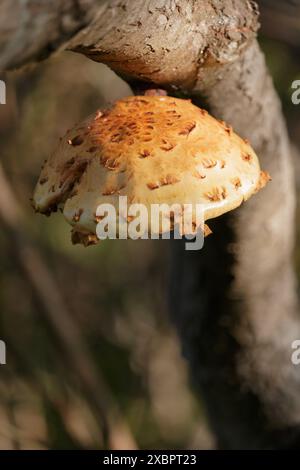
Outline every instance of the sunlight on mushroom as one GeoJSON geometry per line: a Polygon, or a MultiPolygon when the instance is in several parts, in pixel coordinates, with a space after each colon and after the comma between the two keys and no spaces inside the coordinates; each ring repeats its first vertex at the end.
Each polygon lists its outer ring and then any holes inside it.
{"type": "MultiPolygon", "coordinates": [[[[99,221],[96,207],[105,202],[117,207],[119,196],[127,196],[129,203],[144,204],[148,209],[154,204],[181,204],[201,204],[204,210],[204,221],[216,217],[237,207],[265,185],[269,179],[269,174],[261,172],[258,159],[248,142],[237,136],[227,124],[212,117],[206,111],[195,106],[191,101],[150,93],[144,96],[133,96],[116,101],[110,109],[100,110],[67,133],[52,156],[43,167],[34,195],[34,206],[36,211],[46,214],[61,208],[66,219],[73,227],[73,241],[89,245],[97,242],[96,226],[99,221]]],[[[202,228],[206,236],[211,231],[205,224],[202,228]]],[[[161,226],[159,232],[164,232],[165,228],[161,226]]]]}

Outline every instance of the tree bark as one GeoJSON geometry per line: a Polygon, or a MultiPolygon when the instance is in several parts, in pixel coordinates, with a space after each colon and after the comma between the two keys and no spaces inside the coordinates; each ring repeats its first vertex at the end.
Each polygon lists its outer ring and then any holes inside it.
{"type": "Polygon", "coordinates": [[[69,41],[67,47],[108,65],[130,83],[134,88],[155,85],[192,96],[197,103],[200,96],[205,99],[212,113],[232,124],[237,132],[250,140],[259,156],[262,168],[271,174],[273,181],[261,192],[240,208],[211,222],[214,234],[206,240],[204,248],[200,252],[184,251],[184,243],[180,241],[172,242],[173,257],[171,291],[171,315],[177,327],[185,355],[189,362],[194,383],[205,399],[210,420],[221,448],[293,448],[300,444],[300,370],[291,363],[291,341],[300,338],[300,318],[298,312],[295,275],[292,268],[292,257],[294,238],[295,189],[288,137],[279,102],[255,37],[258,26],[258,11],[254,2],[241,0],[122,0],[114,0],[105,3],[91,22],[69,41]]]}
{"type": "Polygon", "coordinates": [[[218,437],[220,448],[287,448],[299,445],[300,401],[300,371],[291,362],[291,343],[300,336],[300,323],[296,294],[295,277],[292,266],[292,256],[294,241],[294,218],[295,190],[288,138],[279,103],[269,76],[261,53],[255,41],[234,64],[224,70],[221,79],[208,88],[201,86],[213,113],[231,123],[240,134],[250,139],[260,158],[262,167],[271,173],[273,181],[267,188],[236,211],[211,224],[214,234],[205,244],[204,249],[198,253],[184,252],[182,244],[178,243],[175,249],[172,292],[173,314],[181,336],[185,354],[191,363],[195,381],[205,396],[211,421],[218,437]]]}
{"type": "Polygon", "coordinates": [[[35,61],[47,57],[61,45],[62,45],[80,30],[88,24],[94,16],[96,8],[99,13],[101,0],[52,0],[51,2],[42,0],[1,0],[0,5],[0,71],[6,70],[21,66],[31,61],[35,61]]]}

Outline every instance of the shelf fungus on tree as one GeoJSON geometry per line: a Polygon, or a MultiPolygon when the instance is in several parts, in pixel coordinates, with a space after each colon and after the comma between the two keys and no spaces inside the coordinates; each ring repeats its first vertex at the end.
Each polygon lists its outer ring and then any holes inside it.
{"type": "MultiPolygon", "coordinates": [[[[97,207],[108,202],[118,209],[118,196],[127,196],[128,204],[144,204],[149,210],[152,204],[203,205],[204,221],[216,217],[237,207],[265,185],[270,178],[267,173],[261,171],[258,159],[248,142],[236,135],[231,127],[209,115],[206,111],[193,105],[190,101],[166,96],[147,95],[127,97],[118,101],[109,109],[99,111],[70,131],[61,140],[56,150],[43,167],[34,194],[33,203],[36,211],[47,214],[60,208],[66,219],[73,227],[73,242],[80,242],[86,245],[97,242],[96,227],[98,222],[97,207]]],[[[205,234],[209,233],[208,226],[202,225],[205,234]]],[[[158,231],[165,231],[162,223],[158,231]]]]}

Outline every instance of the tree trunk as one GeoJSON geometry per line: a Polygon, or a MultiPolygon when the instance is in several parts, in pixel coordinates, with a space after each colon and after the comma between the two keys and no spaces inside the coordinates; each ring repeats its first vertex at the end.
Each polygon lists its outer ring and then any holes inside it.
{"type": "Polygon", "coordinates": [[[292,265],[295,191],[289,145],[285,125],[282,119],[280,105],[256,42],[253,42],[237,61],[224,71],[220,80],[208,88],[201,88],[214,114],[229,121],[240,134],[250,139],[260,158],[262,167],[271,173],[273,181],[266,189],[235,211],[210,224],[214,233],[200,252],[185,252],[183,243],[178,242],[174,250],[172,293],[172,313],[181,336],[185,355],[190,362],[194,380],[202,392],[208,407],[209,416],[222,448],[285,448],[300,445],[300,371],[291,361],[291,343],[300,336],[300,319],[298,314],[295,281],[292,265]]]}
{"type": "Polygon", "coordinates": [[[204,248],[200,252],[184,251],[184,243],[180,241],[172,242],[173,257],[171,291],[171,315],[176,324],[182,343],[184,353],[190,364],[193,380],[206,402],[209,417],[221,448],[292,448],[300,444],[300,370],[291,363],[291,341],[300,338],[300,321],[296,295],[295,276],[292,268],[295,192],[288,137],[279,102],[255,37],[258,12],[254,2],[241,0],[122,0],[112,0],[105,3],[93,20],[68,43],[68,48],[83,53],[93,59],[107,64],[136,88],[144,82],[148,86],[156,85],[193,96],[195,101],[204,96],[212,113],[232,124],[237,132],[250,140],[259,156],[262,168],[270,173],[273,180],[267,187],[243,206],[229,214],[209,222],[214,234],[206,240],[204,248]]]}

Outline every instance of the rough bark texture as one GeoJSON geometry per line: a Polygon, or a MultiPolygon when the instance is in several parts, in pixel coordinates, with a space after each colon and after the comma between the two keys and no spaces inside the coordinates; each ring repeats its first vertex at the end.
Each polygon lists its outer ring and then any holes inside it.
{"type": "Polygon", "coordinates": [[[263,191],[237,210],[210,223],[215,233],[206,241],[204,249],[199,252],[184,251],[184,245],[180,241],[173,244],[173,258],[171,296],[171,314],[177,326],[185,355],[189,361],[194,382],[205,398],[210,419],[219,441],[219,446],[225,448],[292,448],[300,444],[300,371],[291,362],[291,341],[300,338],[300,323],[296,295],[295,278],[292,268],[295,193],[288,138],[279,103],[255,37],[258,24],[256,6],[252,1],[236,0],[134,0],[113,0],[103,5],[91,23],[71,40],[68,47],[107,64],[137,88],[143,81],[148,85],[157,85],[189,94],[197,101],[199,96],[203,96],[214,115],[228,121],[243,136],[250,139],[260,158],[262,168],[270,172],[274,180],[263,191]]]}
{"type": "Polygon", "coordinates": [[[54,0],[50,1],[40,0],[1,0],[0,5],[0,71],[20,66],[32,60],[38,60],[46,57],[91,21],[95,10],[102,3],[101,0],[54,0]]]}
{"type": "Polygon", "coordinates": [[[107,5],[89,26],[71,40],[68,47],[73,50],[83,53],[94,60],[105,63],[130,81],[134,79],[155,83],[174,89],[193,90],[199,77],[199,70],[209,67],[217,63],[226,63],[234,61],[252,38],[257,26],[257,10],[253,3],[240,0],[216,1],[199,0],[185,1],[164,0],[130,1],[111,0],[107,5]]]}

